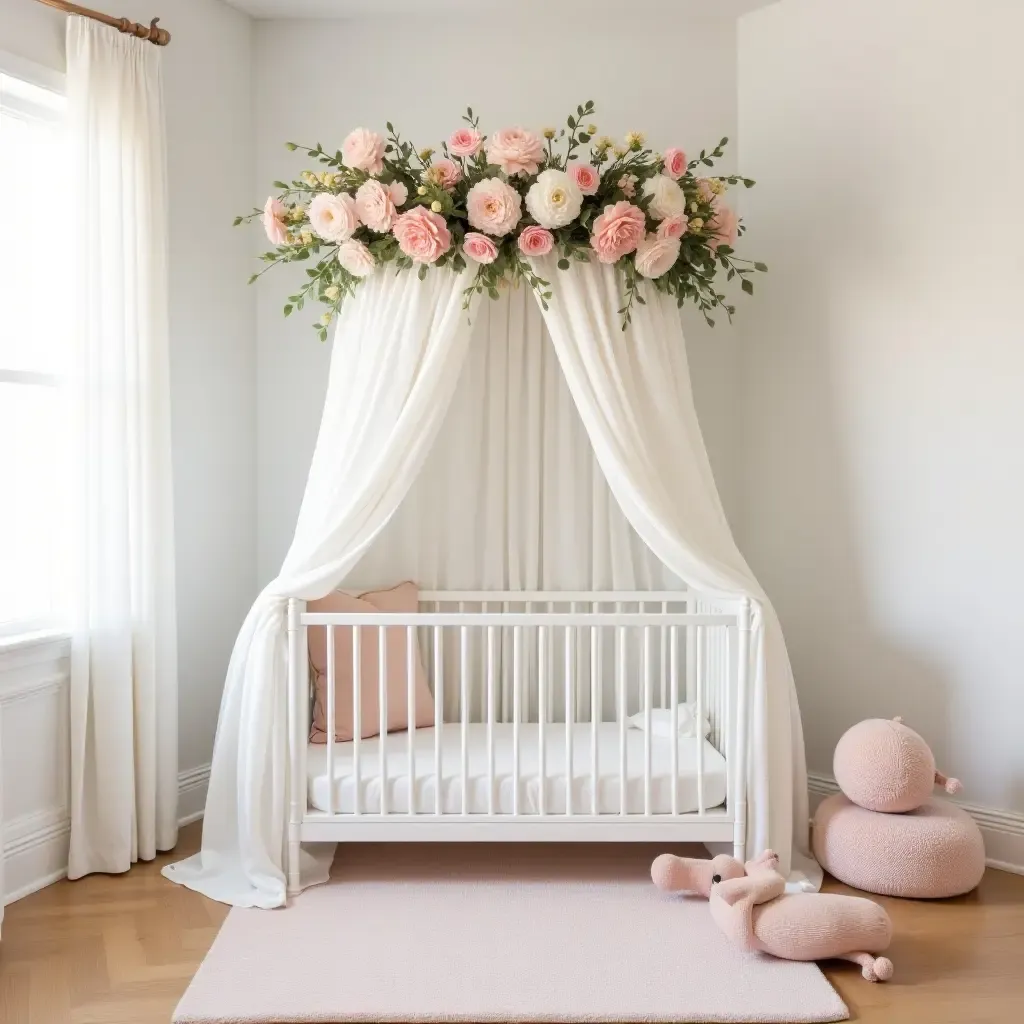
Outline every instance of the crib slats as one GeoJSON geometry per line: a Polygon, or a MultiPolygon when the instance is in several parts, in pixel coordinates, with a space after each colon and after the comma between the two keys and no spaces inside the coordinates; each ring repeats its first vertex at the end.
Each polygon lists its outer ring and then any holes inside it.
{"type": "Polygon", "coordinates": [[[573,727],[574,723],[573,690],[575,677],[574,656],[575,652],[576,632],[573,627],[565,627],[565,695],[565,813],[569,816],[573,815],[572,801],[573,779],[573,727]]]}
{"type": "MultiPolygon", "coordinates": [[[[619,763],[620,814],[624,816],[628,813],[627,802],[627,752],[626,747],[627,705],[626,682],[626,629],[620,626],[616,630],[616,687],[618,710],[620,765],[619,763]]],[[[622,610],[620,602],[616,607],[617,612],[622,610]]]]}
{"type": "Polygon", "coordinates": [[[443,808],[443,774],[442,751],[443,713],[444,679],[443,666],[443,640],[442,627],[436,625],[433,630],[434,680],[434,739],[435,815],[441,815],[443,808]]]}
{"type": "Polygon", "coordinates": [[[335,812],[335,763],[334,759],[335,749],[335,691],[336,681],[335,662],[334,629],[333,625],[326,625],[327,685],[326,720],[325,724],[327,743],[327,813],[332,816],[335,812]]]}
{"type": "Polygon", "coordinates": [[[512,792],[512,815],[518,817],[519,813],[520,769],[520,721],[521,713],[520,704],[521,696],[522,644],[521,633],[522,627],[514,625],[513,630],[513,769],[512,792]]]}
{"type": "Polygon", "coordinates": [[[598,724],[600,712],[599,693],[600,671],[599,659],[600,653],[598,627],[590,627],[591,709],[591,814],[598,815],[599,800],[598,724]]]}
{"type": "Polygon", "coordinates": [[[361,773],[361,744],[362,722],[361,695],[361,629],[357,627],[349,627],[352,633],[353,675],[353,772],[354,798],[354,814],[358,815],[362,813],[361,773]]]}
{"type": "Polygon", "coordinates": [[[487,694],[486,698],[487,720],[487,759],[488,763],[487,780],[488,784],[487,807],[487,812],[489,816],[495,815],[495,762],[494,739],[495,711],[495,643],[496,631],[494,626],[487,626],[487,694]]]}
{"type": "Polygon", "coordinates": [[[678,689],[678,629],[673,625],[670,629],[669,662],[671,697],[671,734],[672,738],[671,763],[672,786],[671,793],[671,812],[673,816],[678,815],[679,777],[678,767],[679,755],[678,717],[679,694],[678,689]]]}
{"type": "Polygon", "coordinates": [[[541,625],[538,629],[538,666],[539,670],[538,709],[538,738],[539,742],[538,759],[538,812],[543,817],[546,812],[546,783],[547,779],[546,764],[546,720],[548,716],[548,628],[541,625]]]}
{"type": "Polygon", "coordinates": [[[644,816],[650,816],[652,812],[651,801],[652,752],[651,747],[652,712],[652,670],[651,629],[648,625],[643,630],[643,651],[642,655],[643,671],[644,735],[644,787],[643,791],[644,807],[644,816]]]}
{"type": "Polygon", "coordinates": [[[468,670],[468,629],[464,625],[460,630],[460,739],[461,743],[460,766],[460,779],[462,814],[466,816],[469,812],[468,771],[468,729],[469,707],[468,670]]]}
{"type": "Polygon", "coordinates": [[[704,718],[705,660],[706,629],[702,627],[696,627],[696,680],[697,684],[696,701],[697,782],[698,790],[698,813],[704,816],[705,810],[703,718],[704,718]]]}
{"type": "Polygon", "coordinates": [[[415,654],[416,632],[415,627],[409,626],[406,632],[407,680],[407,754],[408,798],[408,812],[410,816],[416,815],[416,802],[415,798],[416,786],[415,743],[416,731],[415,654]]]}
{"type": "MultiPolygon", "coordinates": [[[[664,709],[667,705],[668,677],[667,671],[668,665],[668,638],[665,627],[659,628],[660,654],[661,667],[660,678],[660,707],[664,709]]],[[[666,614],[670,611],[668,601],[662,601],[661,606],[661,611],[666,614]]]]}
{"type": "Polygon", "coordinates": [[[387,744],[387,700],[386,669],[387,661],[386,628],[378,625],[378,691],[380,731],[379,738],[380,814],[385,817],[388,813],[387,788],[387,762],[386,758],[387,744]]]}

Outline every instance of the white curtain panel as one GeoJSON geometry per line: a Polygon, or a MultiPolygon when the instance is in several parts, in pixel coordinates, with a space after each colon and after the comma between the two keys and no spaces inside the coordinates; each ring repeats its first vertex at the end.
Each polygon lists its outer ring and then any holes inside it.
{"type": "Polygon", "coordinates": [[[553,282],[553,297],[544,316],[568,385],[606,479],[625,516],[656,556],[690,585],[713,594],[746,595],[753,600],[755,612],[751,648],[753,706],[748,808],[748,858],[770,847],[779,853],[782,871],[808,887],[820,886],[821,874],[809,852],[807,786],[803,735],[791,667],[777,616],[735,544],[716,489],[694,407],[682,327],[675,300],[648,287],[645,303],[634,308],[629,331],[621,331],[622,286],[616,268],[593,261],[562,274],[549,257],[537,262],[540,274],[553,282]]]}
{"type": "MultiPolygon", "coordinates": [[[[276,907],[285,903],[284,846],[286,838],[286,610],[288,597],[312,600],[325,596],[349,573],[400,505],[435,440],[457,382],[472,330],[461,302],[473,272],[460,275],[432,272],[421,283],[415,274],[379,273],[362,284],[358,298],[344,306],[334,340],[324,413],[293,541],[278,577],[264,589],[248,615],[234,646],[223,694],[206,807],[201,853],[165,869],[165,876],[223,902],[239,906],[276,907]]],[[[325,881],[330,861],[312,850],[302,860],[302,885],[325,881]]]]}
{"type": "Polygon", "coordinates": [[[73,343],[74,522],[71,683],[71,827],[69,875],[72,879],[94,871],[120,872],[175,845],[177,829],[177,674],[169,391],[166,180],[163,107],[159,47],[81,17],[70,17],[67,24],[67,84],[72,161],[68,169],[69,207],[77,214],[75,264],[80,277],[73,343]]]}

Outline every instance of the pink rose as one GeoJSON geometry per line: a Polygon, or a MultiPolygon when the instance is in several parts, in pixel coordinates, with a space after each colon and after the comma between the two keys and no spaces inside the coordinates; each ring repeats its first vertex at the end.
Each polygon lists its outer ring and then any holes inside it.
{"type": "Polygon", "coordinates": [[[672,267],[679,255],[681,244],[678,238],[662,238],[652,233],[639,243],[636,250],[635,263],[637,272],[646,278],[653,279],[660,277],[672,267]]]}
{"type": "Polygon", "coordinates": [[[488,163],[498,165],[505,174],[512,175],[519,173],[536,174],[544,155],[544,146],[541,137],[523,128],[516,127],[498,131],[488,139],[486,152],[488,163]]]}
{"type": "Polygon", "coordinates": [[[569,168],[569,172],[582,194],[586,196],[595,194],[598,189],[600,180],[598,171],[591,164],[572,163],[569,168]]]}
{"type": "Polygon", "coordinates": [[[439,158],[428,167],[424,175],[428,182],[439,185],[447,191],[452,191],[463,176],[461,169],[453,160],[445,158],[439,158]]]}
{"type": "Polygon", "coordinates": [[[281,245],[285,243],[287,238],[287,229],[285,219],[287,209],[284,204],[274,197],[269,197],[266,202],[262,218],[262,222],[269,241],[275,245],[281,245]]]}
{"type": "Polygon", "coordinates": [[[364,128],[358,128],[349,133],[342,143],[343,160],[346,166],[373,174],[379,174],[383,169],[383,162],[385,143],[380,135],[364,128]]]}
{"type": "Polygon", "coordinates": [[[663,168],[661,172],[674,179],[677,179],[684,175],[687,169],[688,162],[685,152],[681,149],[672,147],[665,150],[663,154],[663,168]]]}
{"type": "Polygon", "coordinates": [[[355,201],[350,194],[344,193],[337,195],[321,192],[314,197],[309,206],[308,215],[313,231],[326,241],[340,243],[351,237],[360,224],[355,201]]]}
{"type": "Polygon", "coordinates": [[[466,199],[468,219],[471,226],[490,235],[501,236],[513,230],[521,218],[522,208],[522,198],[518,192],[499,178],[487,178],[476,183],[469,191],[466,199]]]}
{"type": "Polygon", "coordinates": [[[480,264],[490,264],[498,257],[498,248],[490,238],[483,234],[476,232],[468,232],[464,238],[463,249],[466,256],[480,264]]]}
{"type": "Polygon", "coordinates": [[[679,238],[686,232],[688,225],[688,217],[684,214],[678,214],[664,218],[659,224],[656,232],[658,237],[666,239],[679,238]]]}
{"type": "Polygon", "coordinates": [[[636,175],[628,174],[621,177],[617,182],[617,186],[623,193],[627,197],[632,198],[635,194],[635,187],[638,180],[636,175]]]}
{"type": "Polygon", "coordinates": [[[361,222],[375,232],[383,233],[390,230],[396,216],[396,210],[389,189],[374,179],[369,179],[358,188],[355,195],[356,209],[361,222]]]}
{"type": "Polygon", "coordinates": [[[635,250],[645,234],[645,214],[640,208],[626,201],[620,201],[614,204],[606,206],[603,213],[594,220],[591,238],[591,244],[601,262],[614,263],[622,256],[635,250]]]}
{"type": "Polygon", "coordinates": [[[697,184],[698,196],[700,200],[705,203],[712,203],[715,197],[715,192],[712,190],[709,178],[697,178],[697,184]]]}
{"type": "Polygon", "coordinates": [[[721,197],[717,195],[710,201],[714,212],[707,222],[706,227],[711,236],[708,240],[708,246],[714,250],[723,244],[731,246],[735,243],[738,232],[738,219],[736,213],[723,201],[721,197]]]}
{"type": "Polygon", "coordinates": [[[550,252],[554,244],[554,238],[551,232],[540,226],[532,225],[525,228],[518,238],[518,246],[521,252],[529,256],[543,256],[550,252]]]}
{"type": "Polygon", "coordinates": [[[415,207],[400,215],[395,222],[393,232],[402,252],[416,262],[423,263],[433,263],[451,247],[451,235],[443,217],[423,207],[415,207]]]}
{"type": "Polygon", "coordinates": [[[456,157],[472,157],[478,152],[482,144],[482,137],[479,132],[471,127],[459,128],[450,135],[448,142],[449,151],[456,157]]]}
{"type": "Polygon", "coordinates": [[[392,201],[396,207],[403,205],[408,197],[408,190],[404,183],[398,181],[394,181],[387,185],[387,188],[391,197],[392,201]]]}
{"type": "Polygon", "coordinates": [[[340,245],[337,254],[338,263],[352,275],[359,278],[365,277],[372,273],[378,264],[376,259],[365,244],[355,239],[349,239],[340,245]]]}

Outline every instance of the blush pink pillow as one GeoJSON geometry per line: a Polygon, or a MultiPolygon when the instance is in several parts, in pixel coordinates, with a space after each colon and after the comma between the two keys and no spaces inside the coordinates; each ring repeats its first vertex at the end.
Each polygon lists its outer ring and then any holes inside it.
{"type": "MultiPolygon", "coordinates": [[[[407,654],[407,628],[401,626],[385,628],[386,659],[385,672],[387,703],[386,732],[408,729],[407,654]]],[[[369,592],[357,597],[335,592],[308,605],[309,612],[414,612],[418,610],[418,586],[408,581],[386,591],[369,592]]],[[[337,625],[334,630],[335,668],[335,740],[351,741],[355,733],[353,713],[353,629],[337,625]]],[[[378,628],[360,627],[360,734],[364,739],[381,733],[378,675],[379,653],[378,628]]],[[[326,743],[327,683],[327,649],[326,628],[312,625],[308,630],[309,656],[315,679],[315,700],[310,738],[313,743],[326,743]]],[[[433,698],[427,685],[418,645],[414,649],[415,664],[414,705],[416,727],[434,725],[433,698]]]]}

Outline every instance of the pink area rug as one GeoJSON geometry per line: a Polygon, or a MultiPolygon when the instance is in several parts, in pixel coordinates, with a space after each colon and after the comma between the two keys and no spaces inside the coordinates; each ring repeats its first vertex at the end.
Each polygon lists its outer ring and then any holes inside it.
{"type": "Polygon", "coordinates": [[[716,929],[702,900],[662,896],[649,881],[649,863],[665,847],[592,845],[395,844],[340,847],[330,883],[304,892],[286,910],[232,910],[174,1015],[174,1024],[282,1024],[286,1022],[455,1021],[563,1021],[822,1022],[848,1019],[848,1009],[814,964],[789,963],[735,950],[716,929]]]}

